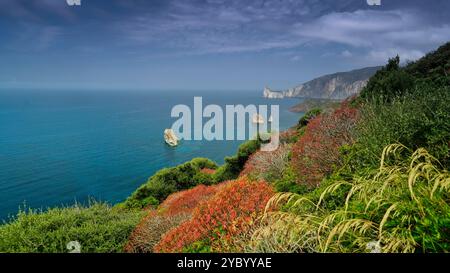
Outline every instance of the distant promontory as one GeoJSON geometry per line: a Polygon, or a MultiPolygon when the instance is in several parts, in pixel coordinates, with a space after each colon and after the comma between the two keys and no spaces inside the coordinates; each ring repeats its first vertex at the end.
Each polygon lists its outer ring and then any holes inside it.
{"type": "Polygon", "coordinates": [[[304,98],[327,99],[341,100],[353,95],[358,94],[367,84],[369,78],[375,74],[381,67],[377,66],[378,67],[370,67],[344,72],[340,72],[323,76],[317,78],[284,91],[274,91],[267,87],[266,86],[262,95],[266,98],[276,99],[287,98],[304,98]]]}

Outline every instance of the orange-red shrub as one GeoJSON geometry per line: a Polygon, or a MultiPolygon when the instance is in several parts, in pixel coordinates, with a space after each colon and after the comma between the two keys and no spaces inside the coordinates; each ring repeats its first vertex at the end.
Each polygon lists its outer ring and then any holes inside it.
{"type": "Polygon", "coordinates": [[[193,211],[200,203],[209,199],[221,188],[226,185],[222,183],[217,185],[211,186],[200,185],[188,190],[175,193],[171,195],[161,204],[157,210],[151,210],[145,218],[140,222],[132,233],[124,249],[127,252],[153,252],[153,247],[160,241],[163,234],[190,218],[193,211]]]}
{"type": "Polygon", "coordinates": [[[237,235],[245,230],[265,208],[267,202],[273,195],[273,190],[266,182],[255,182],[249,181],[244,177],[237,180],[228,182],[228,184],[218,191],[214,197],[207,201],[202,203],[194,210],[192,218],[165,234],[159,244],[154,247],[157,252],[181,252],[183,248],[197,241],[204,240],[209,240],[210,244],[216,247],[213,251],[222,251],[221,246],[230,244],[232,237],[237,235]]]}
{"type": "Polygon", "coordinates": [[[159,210],[163,213],[167,215],[173,215],[181,213],[192,213],[195,207],[203,201],[207,200],[213,196],[224,184],[220,184],[211,186],[199,185],[191,189],[175,193],[171,195],[160,205],[159,210]]]}
{"type": "Polygon", "coordinates": [[[358,118],[358,113],[357,109],[349,107],[348,103],[344,102],[340,107],[330,114],[323,114],[310,121],[307,126],[305,133],[294,146],[292,152],[292,162],[294,169],[299,177],[299,182],[311,186],[316,186],[320,183],[324,176],[332,172],[333,168],[341,164],[341,160],[339,148],[344,145],[354,143],[353,130],[358,118]]]}

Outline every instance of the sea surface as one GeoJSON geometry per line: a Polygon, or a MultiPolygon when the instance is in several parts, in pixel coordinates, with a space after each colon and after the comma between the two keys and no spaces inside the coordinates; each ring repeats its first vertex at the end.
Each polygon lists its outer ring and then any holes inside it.
{"type": "Polygon", "coordinates": [[[300,101],[296,99],[270,100],[262,98],[262,91],[166,91],[94,90],[0,90],[0,220],[7,220],[18,212],[19,208],[28,208],[45,209],[49,207],[70,205],[76,202],[85,203],[91,198],[113,204],[124,200],[153,174],[161,168],[174,166],[196,157],[207,157],[222,165],[223,158],[234,154],[241,141],[183,141],[181,145],[175,148],[168,147],[163,140],[163,129],[171,127],[176,118],[172,118],[170,114],[173,106],[181,104],[192,106],[194,96],[203,96],[203,105],[214,104],[222,106],[229,104],[256,105],[276,104],[280,106],[280,128],[285,129],[294,125],[302,114],[289,112],[288,108],[300,101]]]}

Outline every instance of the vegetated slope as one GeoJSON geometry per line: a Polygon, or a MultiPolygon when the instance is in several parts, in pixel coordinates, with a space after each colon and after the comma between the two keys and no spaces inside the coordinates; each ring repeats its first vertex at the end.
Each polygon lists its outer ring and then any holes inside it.
{"type": "Polygon", "coordinates": [[[428,87],[439,88],[450,86],[450,43],[447,43],[415,62],[410,63],[404,67],[399,66],[400,60],[398,56],[389,60],[388,64],[377,72],[371,79],[366,86],[361,92],[361,98],[368,99],[380,98],[381,95],[386,99],[394,98],[396,96],[401,96],[407,92],[411,93],[419,87],[424,88],[428,87]]]}
{"type": "MultiPolygon", "coordinates": [[[[450,43],[446,43],[446,44],[438,48],[436,51],[428,53],[427,55],[419,60],[408,65],[405,70],[413,76],[417,78],[440,79],[448,79],[450,72],[450,43]]],[[[449,85],[449,82],[443,82],[441,83],[449,85]]]]}
{"type": "Polygon", "coordinates": [[[150,253],[154,252],[154,248],[162,238],[166,232],[176,227],[180,224],[188,220],[192,217],[193,210],[201,203],[206,201],[213,197],[226,183],[219,183],[221,184],[211,186],[199,185],[193,188],[175,193],[169,196],[158,208],[149,210],[143,220],[138,225],[131,235],[129,240],[125,248],[125,252],[138,253],[150,253]]]}
{"type": "MultiPolygon", "coordinates": [[[[448,46],[444,46],[422,59],[403,68],[399,67],[399,58],[394,58],[372,79],[359,97],[346,101],[334,111],[313,110],[300,120],[294,136],[290,135],[277,151],[266,153],[258,151],[250,156],[240,176],[254,182],[263,179],[279,192],[266,206],[264,216],[251,221],[243,233],[229,234],[225,241],[221,235],[222,225],[217,226],[215,235],[208,238],[201,237],[178,238],[179,231],[195,227],[200,231],[213,223],[208,220],[192,219],[167,233],[169,237],[161,241],[157,251],[228,251],[216,245],[238,245],[238,251],[261,252],[450,252],[450,178],[448,161],[450,141],[450,91],[446,72],[441,69],[446,63],[435,56],[446,56],[448,46]],[[423,63],[427,64],[427,70],[420,67],[423,63]]],[[[236,200],[234,206],[238,206],[245,200],[236,200]]]]}
{"type": "Polygon", "coordinates": [[[271,152],[259,151],[260,141],[250,141],[242,145],[235,156],[227,158],[225,164],[219,167],[207,159],[198,159],[157,173],[125,202],[112,209],[79,208],[51,210],[45,213],[19,214],[18,218],[0,227],[0,252],[26,251],[43,252],[62,251],[69,239],[81,240],[92,251],[117,251],[125,244],[124,237],[132,234],[124,250],[131,252],[345,252],[450,252],[450,155],[450,85],[448,70],[450,48],[447,44],[418,61],[403,67],[399,67],[400,58],[394,58],[371,78],[359,97],[349,99],[332,111],[311,110],[300,119],[297,127],[283,133],[279,149],[271,152]],[[68,228],[63,221],[67,216],[73,229],[68,228]],[[131,233],[143,213],[147,215],[131,233]]]}
{"type": "Polygon", "coordinates": [[[336,112],[316,115],[299,126],[299,140],[294,145],[291,162],[294,174],[289,176],[298,184],[310,186],[305,192],[293,193],[297,188],[279,194],[270,201],[269,205],[278,206],[278,211],[267,213],[255,227],[253,234],[247,238],[249,252],[450,252],[450,176],[449,172],[450,128],[450,93],[448,73],[449,43],[421,59],[403,68],[399,67],[399,58],[394,58],[371,79],[358,98],[341,106],[353,108],[358,112],[357,122],[348,123],[348,115],[338,117],[336,112]],[[332,124],[340,124],[346,133],[335,134],[321,121],[334,117],[339,118],[332,124]]]}
{"type": "Polygon", "coordinates": [[[76,205],[72,207],[62,208],[54,208],[44,212],[29,210],[20,212],[12,222],[0,226],[0,252],[13,253],[65,253],[74,250],[70,248],[70,243],[74,244],[79,244],[81,252],[97,252],[102,253],[117,252],[121,252],[131,233],[145,212],[137,211],[121,210],[102,203],[94,203],[87,207],[76,205]]]}
{"type": "Polygon", "coordinates": [[[323,181],[323,185],[308,194],[281,193],[271,199],[270,205],[280,207],[277,212],[266,213],[265,218],[256,225],[255,230],[247,242],[247,251],[256,252],[448,252],[450,247],[450,234],[448,229],[450,222],[450,174],[424,149],[419,149],[413,153],[401,145],[395,144],[386,147],[382,155],[379,168],[367,171],[367,175],[348,177],[336,174],[323,181]]]}
{"type": "Polygon", "coordinates": [[[166,233],[162,238],[159,244],[154,247],[157,252],[178,252],[182,251],[189,252],[230,252],[242,251],[235,240],[236,236],[244,233],[251,228],[252,224],[262,213],[268,200],[273,196],[272,188],[266,183],[262,181],[250,181],[245,178],[241,178],[229,182],[216,193],[213,197],[206,201],[199,204],[193,212],[192,218],[166,233]]]}

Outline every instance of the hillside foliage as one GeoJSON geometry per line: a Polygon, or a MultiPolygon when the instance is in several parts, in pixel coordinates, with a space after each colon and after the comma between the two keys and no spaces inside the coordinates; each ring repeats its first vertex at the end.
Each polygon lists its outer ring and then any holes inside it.
{"type": "Polygon", "coordinates": [[[206,168],[213,169],[217,169],[217,164],[208,159],[202,158],[197,158],[175,167],[163,169],[159,171],[154,175],[144,184],[135,191],[121,206],[128,208],[144,208],[150,206],[155,206],[166,199],[171,194],[181,190],[188,189],[200,184],[214,184],[213,176],[202,172],[202,169],[206,168]]]}
{"type": "Polygon", "coordinates": [[[209,200],[200,204],[194,211],[191,219],[165,234],[159,244],[155,247],[156,251],[161,252],[200,251],[217,251],[215,252],[234,251],[232,238],[247,229],[258,216],[263,212],[266,203],[273,194],[271,187],[266,182],[256,182],[248,181],[245,177],[237,180],[228,182],[228,184],[222,188],[209,200]]]}
{"type": "Polygon", "coordinates": [[[331,110],[315,109],[305,114],[294,127],[280,134],[280,147],[271,153],[260,150],[261,140],[251,140],[242,144],[235,155],[226,158],[221,167],[208,159],[198,158],[175,167],[163,169],[152,176],[124,202],[112,208],[107,205],[96,203],[88,207],[55,208],[44,212],[23,211],[15,218],[0,227],[0,252],[66,252],[67,241],[80,241],[84,252],[116,252],[123,251],[135,253],[164,252],[312,252],[377,253],[450,252],[450,42],[417,61],[403,66],[398,56],[393,58],[371,78],[359,97],[350,98],[331,110]]]}
{"type": "Polygon", "coordinates": [[[121,252],[130,234],[143,215],[143,212],[134,212],[112,208],[106,204],[95,202],[87,207],[76,205],[72,207],[62,208],[54,208],[46,211],[26,210],[20,211],[13,221],[7,224],[0,226],[0,252],[15,253],[67,253],[73,249],[67,247],[70,242],[78,242],[81,247],[80,251],[90,253],[95,252],[104,253],[117,252],[121,252]]]}
{"type": "Polygon", "coordinates": [[[292,148],[292,165],[297,175],[297,179],[299,183],[313,187],[318,185],[324,177],[340,166],[342,162],[340,148],[345,145],[351,145],[354,141],[354,136],[353,131],[359,115],[357,109],[351,107],[346,104],[342,104],[340,108],[329,114],[323,114],[318,116],[312,120],[306,125],[305,132],[298,141],[292,148]]]}
{"type": "Polygon", "coordinates": [[[425,150],[421,148],[412,153],[403,145],[396,144],[385,147],[377,173],[345,180],[335,180],[307,195],[300,195],[289,193],[281,193],[272,198],[268,205],[281,207],[280,211],[267,214],[265,219],[247,242],[247,251],[254,252],[424,252],[447,252],[450,246],[450,174],[440,166],[439,162],[425,150]],[[328,201],[341,198],[341,203],[330,207],[328,201]]]}

